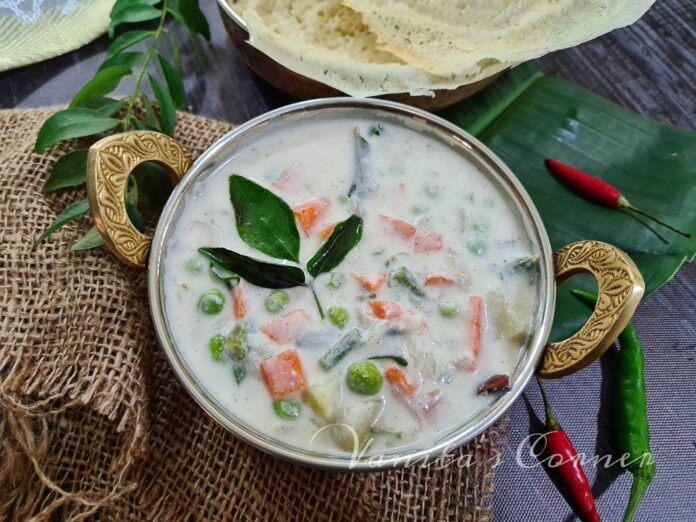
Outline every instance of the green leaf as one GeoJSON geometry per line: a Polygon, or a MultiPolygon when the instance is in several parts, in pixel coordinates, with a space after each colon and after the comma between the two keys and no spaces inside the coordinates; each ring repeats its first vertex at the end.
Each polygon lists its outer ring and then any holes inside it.
{"type": "Polygon", "coordinates": [[[247,178],[234,174],[229,179],[230,198],[234,209],[237,230],[242,240],[252,247],[274,258],[285,259],[298,262],[300,240],[293,212],[287,203],[267,189],[247,178]]]}
{"type": "Polygon", "coordinates": [[[119,3],[119,6],[115,6],[110,15],[111,19],[108,29],[109,36],[113,38],[115,30],[118,26],[124,23],[134,23],[147,21],[159,18],[162,14],[161,10],[151,6],[148,2],[144,2],[140,0],[132,0],[128,2],[119,3]]]}
{"type": "Polygon", "coordinates": [[[147,30],[141,30],[137,31],[130,31],[122,34],[113,41],[109,48],[106,57],[109,59],[117,55],[123,51],[133,46],[149,37],[154,36],[155,32],[147,30]]]}
{"type": "MultiPolygon", "coordinates": [[[[687,232],[696,233],[696,184],[693,179],[696,160],[696,134],[646,120],[582,88],[560,79],[543,75],[532,65],[526,64],[514,69],[494,85],[444,113],[445,117],[471,130],[509,166],[527,189],[542,217],[554,250],[578,240],[593,239],[614,244],[629,254],[645,278],[647,296],[671,279],[681,266],[696,257],[696,242],[657,228],[623,211],[598,206],[579,197],[557,182],[546,170],[543,159],[553,158],[586,171],[615,185],[634,205],[687,232]]],[[[588,316],[587,310],[569,293],[573,287],[596,292],[596,283],[589,277],[574,277],[558,287],[553,339],[565,338],[578,330],[588,316]]]]}
{"type": "Polygon", "coordinates": [[[239,254],[224,248],[199,248],[199,252],[214,264],[237,274],[243,279],[254,285],[266,288],[275,289],[291,288],[305,285],[305,278],[304,273],[300,268],[286,265],[278,265],[264,262],[239,254]]]}
{"type": "Polygon", "coordinates": [[[54,165],[49,178],[44,186],[44,192],[50,193],[63,188],[79,186],[86,182],[86,174],[88,149],[82,149],[67,153],[58,159],[54,165]]]}
{"type": "Polygon", "coordinates": [[[123,66],[132,69],[143,59],[144,53],[140,52],[123,52],[107,58],[106,58],[99,68],[98,71],[115,66],[123,66]]]}
{"type": "Polygon", "coordinates": [[[160,126],[155,127],[147,123],[137,119],[133,119],[131,122],[133,126],[136,130],[144,130],[162,133],[160,126]]]}
{"type": "Polygon", "coordinates": [[[204,14],[201,11],[197,0],[171,0],[169,12],[181,23],[190,29],[194,32],[199,34],[209,41],[211,37],[209,26],[204,14]]]}
{"type": "Polygon", "coordinates": [[[140,192],[140,196],[144,205],[153,210],[159,212],[167,201],[173,189],[173,185],[170,177],[166,169],[157,163],[145,162],[137,166],[133,171],[132,175],[136,178],[140,192]]]}
{"type": "Polygon", "coordinates": [[[70,108],[57,112],[48,118],[39,131],[35,146],[35,152],[40,153],[62,140],[94,135],[113,128],[119,124],[119,120],[106,117],[97,111],[85,108],[70,108]]]}
{"type": "Polygon", "coordinates": [[[176,123],[176,116],[174,103],[168,89],[165,89],[152,75],[148,74],[150,84],[160,109],[161,117],[161,123],[163,131],[168,135],[172,136],[173,135],[176,123]]]}
{"type": "Polygon", "coordinates": [[[40,236],[34,243],[31,250],[35,250],[40,243],[67,224],[85,215],[89,212],[89,204],[87,200],[81,200],[68,206],[40,236]]]}
{"type": "Polygon", "coordinates": [[[168,62],[165,58],[158,54],[158,58],[161,69],[167,83],[175,107],[180,109],[183,108],[185,101],[185,93],[183,80],[181,75],[177,69],[168,62]]]}
{"type": "Polygon", "coordinates": [[[143,93],[141,96],[141,101],[145,110],[145,122],[150,128],[161,132],[161,126],[151,101],[147,95],[143,93]]]}
{"type": "Polygon", "coordinates": [[[145,222],[138,208],[139,202],[139,188],[135,176],[131,175],[128,180],[128,187],[124,199],[126,210],[127,213],[131,222],[136,229],[142,233],[145,233],[145,222]]]}
{"type": "Polygon", "coordinates": [[[133,225],[136,229],[142,233],[146,232],[145,231],[145,223],[143,218],[137,206],[131,204],[126,201],[125,207],[130,220],[133,225]]]}
{"type": "Polygon", "coordinates": [[[81,103],[81,107],[95,110],[102,115],[107,117],[112,116],[120,110],[124,106],[125,100],[119,100],[107,97],[98,96],[96,97],[90,98],[81,103]]]}
{"type": "Polygon", "coordinates": [[[131,68],[121,65],[115,65],[99,70],[96,74],[88,83],[83,86],[70,103],[70,107],[76,107],[81,105],[88,99],[108,94],[115,90],[123,77],[132,74],[131,68]]]}
{"type": "Polygon", "coordinates": [[[355,247],[360,240],[362,236],[363,221],[358,215],[351,215],[350,217],[336,225],[331,235],[315,254],[307,263],[307,268],[309,272],[313,277],[317,277],[319,274],[331,271],[339,265],[350,251],[355,247]]]}
{"type": "Polygon", "coordinates": [[[178,44],[174,35],[170,30],[165,29],[164,33],[167,37],[169,41],[174,64],[174,66],[181,76],[183,74],[183,68],[181,54],[178,44]]]}
{"type": "Polygon", "coordinates": [[[104,242],[103,238],[98,231],[94,225],[85,235],[71,246],[71,250],[75,252],[89,250],[102,246],[104,242]]]}

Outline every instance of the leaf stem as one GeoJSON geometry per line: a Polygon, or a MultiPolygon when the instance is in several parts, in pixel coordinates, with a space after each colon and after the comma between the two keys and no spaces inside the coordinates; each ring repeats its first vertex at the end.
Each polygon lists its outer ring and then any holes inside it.
{"type": "Polygon", "coordinates": [[[137,102],[140,98],[141,85],[147,71],[150,62],[157,53],[157,49],[161,38],[164,33],[164,27],[167,15],[169,13],[168,4],[168,0],[163,0],[162,11],[157,28],[154,33],[152,44],[146,55],[142,66],[137,75],[134,90],[128,101],[127,109],[125,115],[120,121],[124,131],[128,131],[130,122],[133,116],[133,111],[137,102]]]}

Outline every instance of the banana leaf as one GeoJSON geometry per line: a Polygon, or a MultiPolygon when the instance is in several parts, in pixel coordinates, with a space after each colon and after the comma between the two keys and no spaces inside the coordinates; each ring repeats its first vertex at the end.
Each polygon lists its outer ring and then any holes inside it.
{"type": "MultiPolygon", "coordinates": [[[[614,244],[628,253],[638,266],[646,282],[646,297],[670,280],[684,263],[693,260],[696,253],[696,239],[686,239],[644,219],[620,210],[600,207],[581,198],[560,184],[544,167],[544,158],[553,158],[591,173],[617,186],[634,205],[682,230],[696,234],[696,133],[676,129],[640,117],[572,83],[544,74],[532,64],[523,64],[510,72],[483,92],[445,111],[441,115],[472,133],[493,150],[521,180],[539,210],[554,249],[582,239],[595,239],[614,244]]],[[[572,334],[584,323],[589,313],[568,293],[571,288],[595,290],[597,286],[589,276],[576,276],[559,286],[552,340],[559,340],[572,334]]]]}

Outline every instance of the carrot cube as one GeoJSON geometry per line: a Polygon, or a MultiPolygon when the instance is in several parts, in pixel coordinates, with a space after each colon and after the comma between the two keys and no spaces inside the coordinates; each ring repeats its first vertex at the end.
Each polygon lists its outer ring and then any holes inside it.
{"type": "Polygon", "coordinates": [[[284,315],[271,320],[267,322],[260,328],[261,332],[278,344],[293,342],[311,325],[311,319],[305,311],[300,309],[296,309],[284,315]]]}
{"type": "Polygon", "coordinates": [[[444,276],[430,276],[425,279],[424,286],[454,286],[454,280],[448,277],[444,276]]]}
{"type": "Polygon", "coordinates": [[[392,231],[399,235],[405,239],[409,239],[415,236],[416,232],[416,226],[402,220],[397,219],[384,215],[380,215],[380,219],[390,227],[392,231]]]}
{"type": "Polygon", "coordinates": [[[272,396],[274,400],[282,399],[294,394],[301,392],[307,388],[307,380],[303,368],[301,360],[297,351],[292,349],[284,351],[261,362],[260,369],[263,380],[272,396]]]}
{"type": "Polygon", "coordinates": [[[471,355],[469,367],[470,370],[476,370],[479,364],[482,341],[484,324],[484,300],[481,296],[471,295],[468,302],[469,306],[470,320],[469,326],[471,347],[471,355]]]}
{"type": "Polygon", "coordinates": [[[332,224],[325,227],[319,232],[319,236],[321,240],[325,240],[329,238],[333,232],[335,228],[336,224],[332,224]]]}
{"type": "Polygon", "coordinates": [[[363,288],[369,291],[374,292],[378,291],[386,282],[387,278],[384,274],[377,272],[367,272],[363,273],[354,273],[353,276],[359,283],[363,288]]]}
{"type": "Polygon", "coordinates": [[[232,289],[232,295],[234,315],[235,319],[241,319],[245,317],[247,309],[246,305],[246,301],[244,291],[241,282],[232,289]]]}
{"type": "Polygon", "coordinates": [[[385,371],[385,378],[389,381],[392,386],[405,395],[410,396],[414,395],[417,391],[417,387],[410,383],[404,372],[395,366],[389,366],[385,371]]]}
{"type": "Polygon", "coordinates": [[[309,201],[294,208],[294,214],[306,237],[310,237],[311,232],[315,225],[321,220],[328,210],[330,203],[327,199],[322,198],[309,201]]]}
{"type": "Polygon", "coordinates": [[[396,319],[402,315],[402,311],[398,304],[394,302],[390,301],[371,301],[370,305],[375,316],[381,319],[396,319]]]}
{"type": "Polygon", "coordinates": [[[427,233],[429,234],[416,235],[415,238],[414,245],[415,251],[420,253],[434,251],[442,249],[443,245],[442,236],[436,233],[427,233]]]}

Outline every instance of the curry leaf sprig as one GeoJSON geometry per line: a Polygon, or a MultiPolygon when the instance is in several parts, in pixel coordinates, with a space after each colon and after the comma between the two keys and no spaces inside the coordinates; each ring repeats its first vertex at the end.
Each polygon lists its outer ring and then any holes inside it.
{"type": "MultiPolygon", "coordinates": [[[[235,216],[237,231],[241,239],[251,247],[271,257],[299,263],[300,238],[293,211],[287,203],[268,189],[243,176],[235,174],[229,177],[229,193],[235,216]]],[[[204,247],[197,249],[211,264],[216,270],[224,269],[227,274],[234,274],[254,285],[274,289],[308,286],[313,293],[320,316],[324,318],[324,312],[312,284],[307,282],[304,271],[297,266],[264,262],[221,247],[204,247]]],[[[352,215],[335,226],[331,234],[307,263],[307,270],[312,277],[334,270],[347,255],[358,243],[362,236],[363,221],[358,215],[352,215]]]]}
{"type": "MultiPolygon", "coordinates": [[[[176,124],[176,109],[183,109],[185,102],[182,61],[178,41],[171,29],[171,21],[184,27],[190,36],[194,50],[199,48],[198,38],[210,39],[210,30],[196,0],[117,0],[110,13],[109,36],[112,40],[105,59],[92,78],[75,95],[67,108],[50,116],[40,129],[35,144],[35,152],[42,153],[59,142],[70,139],[90,137],[95,140],[109,133],[133,130],[148,130],[173,135],[176,124]],[[133,88],[130,95],[122,100],[109,97],[126,77],[132,79],[133,88]],[[132,29],[134,23],[138,24],[137,29],[132,29]]],[[[132,175],[126,199],[126,208],[135,227],[142,228],[143,219],[140,215],[138,202],[156,207],[166,196],[171,185],[158,167],[146,165],[140,171],[144,179],[142,185],[132,175]]],[[[66,154],[57,160],[43,191],[50,193],[63,189],[81,187],[86,183],[87,149],[81,149],[66,154]]],[[[68,207],[36,241],[34,247],[65,225],[89,213],[89,205],[85,199],[68,207]]],[[[104,244],[101,237],[94,227],[72,247],[73,251],[94,248],[104,244]]]]}

